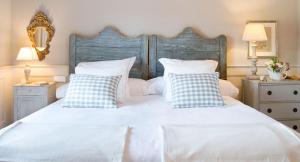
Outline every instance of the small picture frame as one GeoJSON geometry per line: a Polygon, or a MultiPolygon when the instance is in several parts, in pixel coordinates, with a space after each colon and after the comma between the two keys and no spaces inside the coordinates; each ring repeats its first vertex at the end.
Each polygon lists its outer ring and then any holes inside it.
{"type": "MultiPolygon", "coordinates": [[[[260,58],[267,58],[278,57],[278,40],[277,25],[277,21],[249,21],[246,23],[256,23],[263,24],[265,27],[266,32],[268,40],[266,41],[261,42],[257,42],[256,53],[257,57],[260,58]]],[[[248,58],[251,58],[252,53],[252,49],[249,44],[248,47],[248,58]]]]}

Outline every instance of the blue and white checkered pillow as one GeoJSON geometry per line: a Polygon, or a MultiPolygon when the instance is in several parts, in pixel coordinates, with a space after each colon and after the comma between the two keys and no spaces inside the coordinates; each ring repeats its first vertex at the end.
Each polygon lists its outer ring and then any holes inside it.
{"type": "Polygon", "coordinates": [[[219,86],[219,73],[199,74],[174,74],[170,73],[169,76],[171,82],[172,104],[174,108],[186,108],[205,107],[224,106],[224,102],[223,98],[220,93],[219,86]]]}
{"type": "Polygon", "coordinates": [[[117,90],[118,86],[121,76],[97,76],[91,75],[75,74],[71,74],[70,81],[67,93],[62,105],[63,107],[74,108],[117,108],[117,90]]]}

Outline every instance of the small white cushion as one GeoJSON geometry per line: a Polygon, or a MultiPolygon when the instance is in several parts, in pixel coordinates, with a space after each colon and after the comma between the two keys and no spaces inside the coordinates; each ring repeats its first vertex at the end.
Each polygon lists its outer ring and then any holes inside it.
{"type": "Polygon", "coordinates": [[[147,81],[143,80],[144,79],[133,78],[129,78],[128,80],[128,84],[129,88],[130,96],[142,96],[147,94],[145,93],[147,89],[148,85],[147,86],[147,81]]]}
{"type": "Polygon", "coordinates": [[[127,99],[130,98],[128,85],[128,81],[129,73],[135,61],[136,57],[120,60],[103,61],[93,62],[83,62],[78,64],[75,69],[75,74],[84,74],[102,76],[114,76],[121,75],[122,77],[120,82],[118,86],[118,102],[123,102],[127,99]]]}
{"type": "Polygon", "coordinates": [[[239,89],[233,85],[230,81],[219,79],[219,83],[220,89],[222,96],[229,96],[233,98],[237,99],[239,93],[239,89]]]}
{"type": "Polygon", "coordinates": [[[165,87],[166,87],[165,82],[163,78],[164,77],[157,77],[152,79],[151,79],[147,81],[147,90],[146,88],[145,94],[150,95],[162,95],[165,87]]]}
{"type": "Polygon", "coordinates": [[[56,93],[56,98],[59,99],[60,99],[64,98],[68,89],[69,83],[65,83],[67,84],[64,84],[57,88],[56,93]]]}
{"type": "Polygon", "coordinates": [[[169,76],[170,73],[177,74],[197,74],[210,73],[214,73],[218,65],[218,62],[213,60],[180,60],[174,59],[163,58],[159,59],[159,61],[164,67],[164,75],[163,77],[166,83],[166,89],[164,90],[164,94],[166,98],[167,101],[171,102],[172,97],[171,90],[171,85],[170,81],[169,76]]]}

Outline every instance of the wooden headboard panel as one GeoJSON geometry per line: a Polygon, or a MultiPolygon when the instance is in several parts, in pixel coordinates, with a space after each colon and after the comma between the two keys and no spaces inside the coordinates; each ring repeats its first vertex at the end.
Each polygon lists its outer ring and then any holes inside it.
{"type": "Polygon", "coordinates": [[[226,36],[222,35],[214,39],[203,38],[196,33],[191,27],[183,29],[185,30],[174,38],[166,38],[155,35],[151,36],[149,42],[149,50],[150,54],[149,56],[150,62],[149,67],[150,65],[150,78],[158,77],[163,75],[164,69],[162,65],[158,60],[160,58],[167,58],[189,60],[202,60],[209,59],[218,61],[219,63],[217,70],[220,74],[220,79],[227,79],[227,66],[226,61],[227,49],[226,36]]]}
{"type": "Polygon", "coordinates": [[[100,32],[98,36],[92,38],[82,37],[76,34],[72,34],[70,37],[70,46],[69,67],[69,72],[74,73],[76,65],[81,62],[90,62],[97,61],[112,60],[123,59],[136,56],[136,60],[134,65],[130,72],[130,77],[148,79],[149,75],[148,66],[149,61],[148,58],[148,36],[144,35],[139,36],[134,38],[125,36],[119,32],[116,28],[109,26],[104,29],[100,32]]]}

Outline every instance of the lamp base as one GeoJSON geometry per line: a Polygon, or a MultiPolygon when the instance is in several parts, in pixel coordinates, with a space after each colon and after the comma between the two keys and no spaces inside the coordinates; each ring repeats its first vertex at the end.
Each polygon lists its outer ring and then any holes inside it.
{"type": "Polygon", "coordinates": [[[251,75],[253,76],[257,76],[257,70],[258,72],[257,67],[257,57],[252,57],[250,61],[251,61],[252,68],[251,69],[251,75]]]}
{"type": "Polygon", "coordinates": [[[26,84],[30,84],[30,80],[29,79],[31,71],[31,69],[29,65],[26,65],[24,69],[25,78],[26,82],[26,84]]]}

